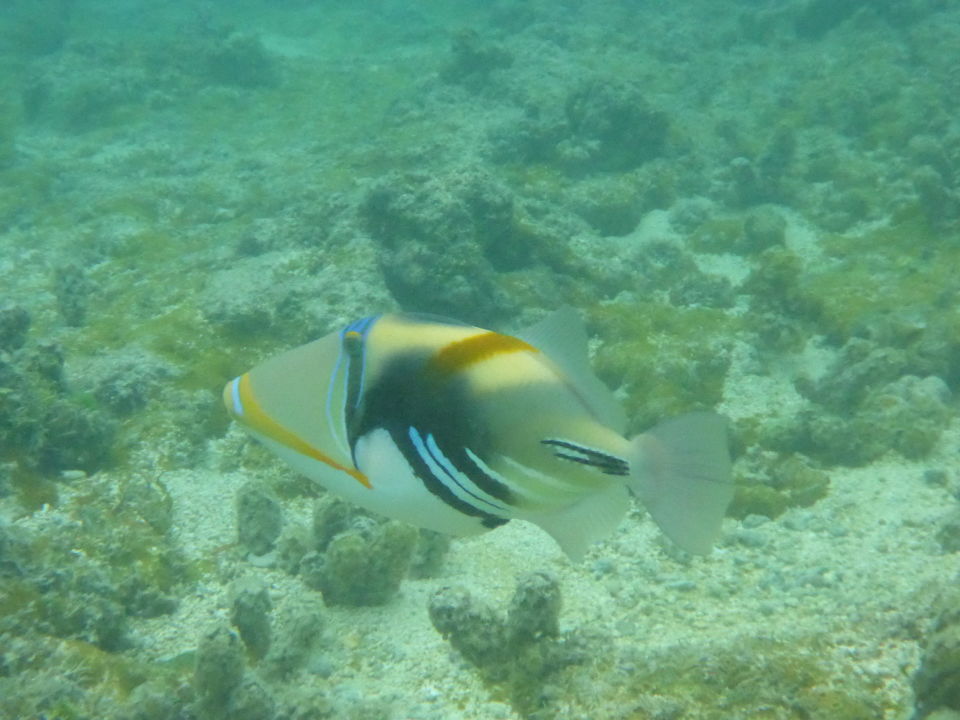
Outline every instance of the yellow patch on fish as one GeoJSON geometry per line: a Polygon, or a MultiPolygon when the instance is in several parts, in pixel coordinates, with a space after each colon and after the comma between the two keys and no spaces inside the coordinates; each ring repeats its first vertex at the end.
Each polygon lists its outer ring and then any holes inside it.
{"type": "Polygon", "coordinates": [[[523,351],[537,353],[537,349],[518,338],[493,332],[486,332],[451,343],[437,352],[428,364],[428,370],[443,374],[449,374],[461,371],[476,363],[486,360],[498,355],[523,351]]]}

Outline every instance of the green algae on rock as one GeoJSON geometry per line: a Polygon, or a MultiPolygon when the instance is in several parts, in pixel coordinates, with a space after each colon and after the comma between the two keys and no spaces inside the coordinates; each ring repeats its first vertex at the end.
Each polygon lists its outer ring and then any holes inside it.
{"type": "Polygon", "coordinates": [[[178,550],[170,543],[163,523],[150,508],[131,500],[145,495],[134,488],[145,481],[139,478],[118,479],[101,477],[85,480],[85,492],[65,491],[58,511],[71,520],[57,527],[46,528],[44,534],[15,532],[1,546],[0,567],[7,568],[10,592],[5,598],[3,630],[18,635],[26,635],[35,627],[54,637],[78,639],[111,652],[130,648],[130,618],[155,617],[173,612],[176,606],[175,588],[190,579],[190,569],[178,550]]]}
{"type": "Polygon", "coordinates": [[[230,619],[232,625],[236,628],[248,651],[253,658],[259,660],[266,655],[271,643],[271,631],[270,612],[272,605],[267,588],[263,582],[247,577],[235,581],[231,589],[232,598],[230,619]]]}
{"type": "Polygon", "coordinates": [[[669,140],[670,119],[667,113],[654,107],[648,100],[639,83],[619,78],[596,78],[586,82],[569,94],[565,104],[565,112],[570,134],[569,138],[557,146],[561,164],[577,172],[627,170],[635,168],[663,153],[669,140]]]}
{"type": "Polygon", "coordinates": [[[418,541],[411,561],[410,572],[411,577],[418,578],[436,577],[441,573],[445,557],[450,547],[451,541],[450,537],[444,534],[420,528],[418,535],[418,541]]]}
{"type": "Polygon", "coordinates": [[[285,679],[309,665],[312,659],[318,656],[323,647],[323,634],[326,623],[322,601],[313,594],[287,603],[279,610],[271,637],[270,649],[262,664],[263,669],[267,677],[285,679]]]}
{"type": "Polygon", "coordinates": [[[401,522],[374,517],[366,511],[331,495],[325,495],[315,503],[311,544],[314,550],[301,557],[299,571],[308,587],[322,591],[325,602],[332,605],[380,605],[389,601],[397,592],[412,563],[419,540],[418,530],[401,522]]]}
{"type": "Polygon", "coordinates": [[[950,592],[939,598],[943,610],[935,617],[931,634],[926,641],[920,665],[913,678],[913,685],[916,698],[918,720],[933,717],[937,712],[951,710],[960,712],[960,616],[957,603],[958,597],[956,592],[950,592]]]}
{"type": "Polygon", "coordinates": [[[278,498],[268,487],[256,482],[249,482],[238,490],[236,502],[238,540],[244,548],[255,555],[263,555],[271,550],[280,534],[283,526],[283,511],[278,498]]]}
{"type": "Polygon", "coordinates": [[[243,679],[245,668],[242,644],[238,635],[224,627],[219,627],[202,638],[197,648],[194,675],[194,683],[200,707],[204,714],[212,718],[227,717],[227,708],[233,694],[243,679]]]}
{"type": "Polygon", "coordinates": [[[960,508],[956,508],[941,519],[936,536],[937,541],[940,545],[944,552],[951,553],[960,552],[960,508]]]}
{"type": "Polygon", "coordinates": [[[784,457],[772,457],[761,454],[754,456],[747,454],[746,463],[750,469],[739,477],[728,513],[731,517],[742,519],[749,515],[761,515],[772,519],[778,517],[791,507],[808,507],[827,495],[830,481],[829,475],[824,471],[811,466],[808,460],[802,456],[795,454],[784,457]]]}
{"type": "Polygon", "coordinates": [[[652,302],[618,303],[595,306],[589,315],[604,345],[598,350],[595,363],[599,376],[613,387],[623,386],[627,394],[625,409],[637,427],[647,427],[664,418],[674,416],[693,409],[714,407],[720,400],[729,363],[727,352],[739,322],[720,310],[700,307],[677,308],[670,305],[652,302]]]}
{"type": "Polygon", "coordinates": [[[544,695],[549,678],[563,668],[586,661],[585,651],[575,632],[560,633],[558,618],[561,607],[560,584],[552,574],[534,571],[519,578],[506,617],[462,588],[444,587],[432,594],[428,607],[431,621],[438,632],[479,671],[484,681],[494,687],[502,687],[516,710],[524,717],[533,717],[532,713],[544,706],[544,695]]]}
{"type": "Polygon", "coordinates": [[[333,605],[378,605],[388,602],[395,594],[409,567],[417,541],[417,530],[409,525],[392,520],[382,523],[371,523],[363,527],[354,527],[336,535],[330,540],[323,553],[305,556],[301,563],[301,573],[309,586],[322,591],[326,603],[333,605]]]}
{"type": "Polygon", "coordinates": [[[504,317],[514,304],[502,290],[497,272],[524,268],[531,264],[538,249],[530,243],[518,241],[515,230],[513,195],[485,170],[469,168],[437,178],[418,175],[391,176],[373,186],[366,194],[359,210],[369,232],[380,242],[380,264],[388,288],[403,306],[459,317],[468,312],[468,320],[481,322],[504,317]]]}
{"type": "Polygon", "coordinates": [[[80,394],[69,389],[63,378],[64,351],[60,346],[52,343],[34,343],[11,335],[10,341],[22,344],[13,353],[0,356],[0,387],[5,401],[0,406],[0,458],[17,463],[20,474],[38,473],[50,476],[68,470],[98,471],[108,464],[113,451],[117,428],[114,420],[80,394]]]}

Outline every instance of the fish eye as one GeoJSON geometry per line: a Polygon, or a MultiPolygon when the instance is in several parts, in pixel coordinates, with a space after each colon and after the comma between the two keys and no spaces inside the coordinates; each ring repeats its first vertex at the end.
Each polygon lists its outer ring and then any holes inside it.
{"type": "Polygon", "coordinates": [[[344,348],[348,353],[352,354],[359,351],[363,341],[363,337],[358,331],[350,330],[343,334],[343,344],[344,348]]]}

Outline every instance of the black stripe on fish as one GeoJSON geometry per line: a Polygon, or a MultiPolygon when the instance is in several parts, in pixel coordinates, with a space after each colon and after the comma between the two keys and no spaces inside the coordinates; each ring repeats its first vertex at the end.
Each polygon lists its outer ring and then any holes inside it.
{"type": "Polygon", "coordinates": [[[555,438],[541,439],[541,443],[555,449],[553,450],[554,456],[564,460],[574,462],[596,468],[605,474],[621,476],[629,475],[629,464],[623,459],[598,450],[569,441],[555,438]]]}
{"type": "Polygon", "coordinates": [[[430,434],[451,465],[458,469],[482,492],[509,506],[516,504],[513,493],[508,486],[486,473],[468,457],[465,448],[470,447],[481,459],[491,452],[488,439],[482,425],[470,410],[475,403],[463,378],[456,376],[441,378],[423,371],[431,354],[410,352],[398,354],[389,360],[376,379],[366,384],[359,402],[348,422],[348,440],[353,453],[359,438],[378,428],[386,429],[415,474],[431,493],[450,506],[464,514],[481,518],[481,525],[492,528],[504,524],[509,520],[489,512],[490,507],[479,507],[459,497],[450,487],[446,472],[440,477],[434,474],[410,437],[410,428],[416,428],[424,440],[430,434]]]}
{"type": "MultiPolygon", "coordinates": [[[[344,421],[348,436],[360,413],[358,409],[363,398],[366,367],[367,335],[379,318],[379,316],[370,316],[357,320],[341,330],[341,352],[337,365],[342,361],[345,365],[344,408],[344,421]]],[[[356,467],[355,446],[350,442],[352,459],[356,467]]]]}
{"type": "Polygon", "coordinates": [[[426,489],[449,506],[466,515],[480,518],[483,526],[490,528],[494,528],[506,523],[509,519],[499,517],[479,508],[473,504],[458,497],[443,479],[435,474],[410,438],[408,434],[389,431],[392,439],[410,466],[414,474],[423,484],[426,489]]]}
{"type": "Polygon", "coordinates": [[[425,437],[415,428],[410,427],[408,431],[408,435],[416,450],[430,466],[431,461],[442,470],[442,475],[432,472],[434,476],[456,493],[454,486],[473,499],[466,501],[472,504],[474,500],[495,511],[506,512],[505,508],[484,498],[479,492],[477,485],[471,481],[470,477],[457,466],[452,463],[442,448],[436,443],[436,439],[430,434],[425,437]]]}

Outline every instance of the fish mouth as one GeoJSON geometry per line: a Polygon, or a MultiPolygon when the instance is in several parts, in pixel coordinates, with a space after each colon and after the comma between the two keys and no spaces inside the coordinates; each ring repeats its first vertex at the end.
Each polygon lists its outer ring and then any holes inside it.
{"type": "Polygon", "coordinates": [[[242,405],[240,399],[239,390],[239,386],[242,376],[238,376],[225,385],[222,392],[222,400],[229,416],[234,420],[243,423],[243,418],[242,405]]]}
{"type": "Polygon", "coordinates": [[[349,467],[338,462],[285,426],[268,413],[257,400],[254,394],[249,373],[245,373],[227,383],[224,388],[222,398],[229,416],[254,434],[278,444],[292,451],[323,463],[348,474],[368,489],[373,489],[369,479],[355,467],[349,467]]]}

